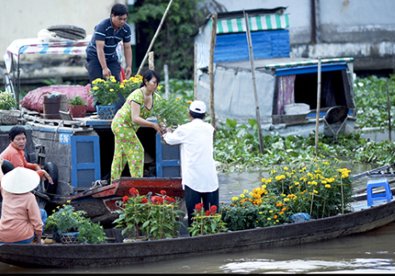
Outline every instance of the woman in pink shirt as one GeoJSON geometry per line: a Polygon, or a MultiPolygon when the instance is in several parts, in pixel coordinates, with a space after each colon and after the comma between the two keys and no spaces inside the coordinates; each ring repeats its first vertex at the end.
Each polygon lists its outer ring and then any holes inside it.
{"type": "Polygon", "coordinates": [[[43,223],[40,210],[36,199],[31,191],[35,189],[40,182],[40,177],[35,171],[21,167],[18,167],[9,172],[4,175],[2,169],[3,159],[0,159],[0,189],[2,197],[2,206],[0,224],[0,243],[32,243],[34,239],[40,245],[43,228],[43,223]]]}

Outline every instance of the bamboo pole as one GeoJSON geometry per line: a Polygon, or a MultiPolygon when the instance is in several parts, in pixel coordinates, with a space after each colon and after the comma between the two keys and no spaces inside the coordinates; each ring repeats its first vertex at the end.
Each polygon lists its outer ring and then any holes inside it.
{"type": "Polygon", "coordinates": [[[316,156],[318,153],[318,141],[319,127],[320,111],[321,93],[321,60],[322,59],[318,58],[317,78],[317,98],[316,115],[316,119],[315,138],[315,146],[316,156]]]}
{"type": "Polygon", "coordinates": [[[162,17],[161,21],[151,42],[144,57],[136,74],[136,75],[140,74],[140,73],[145,62],[147,58],[149,52],[150,52],[153,45],[157,37],[162,26],[166,16],[168,12],[173,1],[174,0],[170,0],[168,5],[162,17]]]}
{"type": "Polygon", "coordinates": [[[216,127],[215,107],[214,96],[214,52],[216,41],[217,18],[217,14],[213,14],[211,20],[212,18],[212,27],[210,44],[210,48],[209,67],[208,69],[210,81],[210,105],[211,123],[214,128],[216,127]]]}
{"type": "Polygon", "coordinates": [[[253,90],[255,99],[256,113],[256,118],[258,127],[258,131],[259,143],[260,153],[263,153],[263,141],[261,127],[260,113],[259,106],[259,102],[257,94],[256,81],[255,73],[254,58],[253,50],[252,45],[251,34],[250,32],[248,14],[244,11],[243,11],[245,20],[246,30],[246,31],[249,53],[251,68],[253,86],[253,90]]]}
{"type": "Polygon", "coordinates": [[[150,70],[155,70],[154,61],[154,53],[152,50],[150,53],[149,51],[148,58],[148,66],[150,70]]]}
{"type": "Polygon", "coordinates": [[[387,102],[387,106],[388,122],[389,139],[390,143],[392,140],[392,133],[391,120],[391,107],[389,91],[388,81],[387,79],[386,86],[387,102]]]}

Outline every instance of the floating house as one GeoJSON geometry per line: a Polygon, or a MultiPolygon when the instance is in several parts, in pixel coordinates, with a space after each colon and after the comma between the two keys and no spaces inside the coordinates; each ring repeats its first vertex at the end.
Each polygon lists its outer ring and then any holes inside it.
{"type": "MultiPolygon", "coordinates": [[[[264,131],[276,131],[290,134],[300,132],[300,125],[313,127],[316,120],[316,111],[319,106],[319,117],[321,122],[330,108],[337,106],[346,107],[348,119],[351,123],[356,113],[353,97],[353,58],[327,58],[323,57],[319,59],[295,58],[290,56],[289,19],[285,6],[273,9],[261,9],[221,13],[217,15],[216,33],[213,61],[214,87],[213,95],[215,117],[220,121],[225,121],[228,117],[244,123],[251,119],[257,119],[257,107],[259,108],[260,122],[264,131]],[[250,61],[250,52],[247,38],[246,17],[249,23],[253,61],[250,61]],[[257,101],[254,92],[254,81],[256,89],[257,101]],[[321,88],[318,98],[318,83],[321,88]],[[320,97],[320,105],[316,104],[320,97]]],[[[210,16],[195,38],[196,67],[195,74],[196,87],[195,97],[205,102],[210,107],[210,79],[208,70],[210,58],[210,42],[214,19],[210,16]]],[[[344,127],[345,131],[350,124],[346,123],[344,127]]]]}

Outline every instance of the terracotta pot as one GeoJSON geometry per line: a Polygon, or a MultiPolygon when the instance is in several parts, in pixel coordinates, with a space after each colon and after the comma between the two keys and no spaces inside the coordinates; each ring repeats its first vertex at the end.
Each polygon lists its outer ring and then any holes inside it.
{"type": "Polygon", "coordinates": [[[85,117],[87,109],[88,108],[84,105],[70,105],[69,108],[70,115],[74,118],[81,117],[85,117]]]}

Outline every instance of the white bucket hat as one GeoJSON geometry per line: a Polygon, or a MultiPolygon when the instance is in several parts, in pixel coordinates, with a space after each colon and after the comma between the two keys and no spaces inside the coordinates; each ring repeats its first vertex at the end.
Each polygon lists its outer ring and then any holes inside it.
{"type": "Polygon", "coordinates": [[[192,102],[189,108],[192,111],[199,114],[202,114],[206,113],[206,106],[204,102],[202,101],[196,100],[192,102]]]}
{"type": "Polygon", "coordinates": [[[17,167],[12,170],[4,175],[1,181],[1,187],[6,191],[10,193],[19,194],[30,192],[36,188],[40,182],[40,178],[37,172],[23,167],[17,167]]]}

